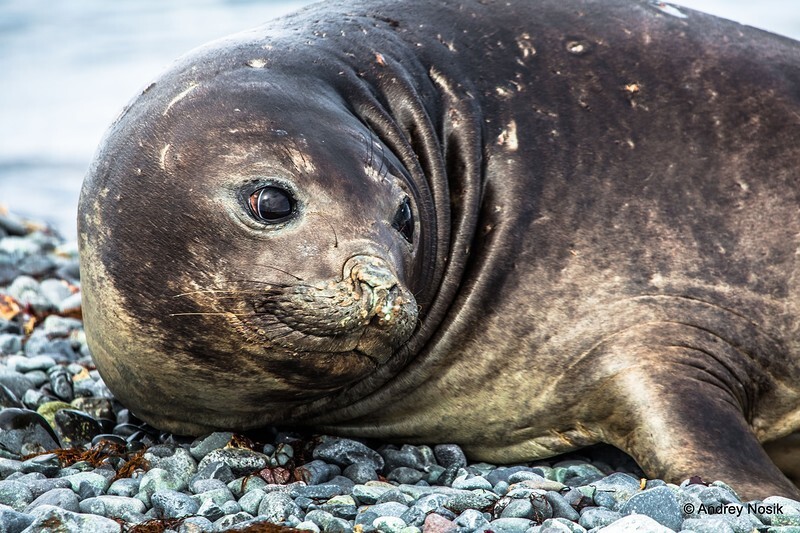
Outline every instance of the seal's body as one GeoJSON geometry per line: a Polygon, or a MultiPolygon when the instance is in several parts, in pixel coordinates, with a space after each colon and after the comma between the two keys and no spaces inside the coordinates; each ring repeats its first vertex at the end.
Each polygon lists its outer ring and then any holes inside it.
{"type": "MultiPolygon", "coordinates": [[[[354,436],[425,442],[458,442],[473,458],[497,462],[524,461],[606,441],[630,453],[649,475],[676,481],[694,475],[729,481],[746,496],[800,495],[759,444],[789,436],[800,427],[800,43],[660,2],[546,0],[538,2],[327,2],[241,35],[207,45],[182,59],[132,103],[106,136],[84,185],[79,216],[86,332],[98,369],[114,393],[146,421],[183,434],[291,422],[354,436]]],[[[798,451],[776,444],[784,461],[792,461],[798,451]]]]}

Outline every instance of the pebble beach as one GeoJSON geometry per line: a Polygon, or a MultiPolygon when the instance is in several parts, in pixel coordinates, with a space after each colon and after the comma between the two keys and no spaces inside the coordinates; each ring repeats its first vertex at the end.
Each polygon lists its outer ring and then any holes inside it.
{"type": "Polygon", "coordinates": [[[515,466],[470,462],[457,444],[417,445],[363,441],[298,432],[288,428],[270,428],[244,435],[220,432],[194,438],[164,433],[142,422],[114,398],[93,365],[81,323],[79,266],[76,243],[64,241],[52,227],[20,218],[3,210],[0,217],[0,532],[160,532],[281,531],[418,533],[471,532],[517,533],[648,532],[690,531],[724,533],[800,533],[800,502],[776,496],[744,503],[726,483],[692,478],[679,486],[645,478],[632,459],[609,447],[598,447],[570,455],[515,466]]]}

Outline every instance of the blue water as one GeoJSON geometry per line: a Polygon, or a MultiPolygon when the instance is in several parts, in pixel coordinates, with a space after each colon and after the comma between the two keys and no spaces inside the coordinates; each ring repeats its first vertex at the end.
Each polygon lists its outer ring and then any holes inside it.
{"type": "MultiPolygon", "coordinates": [[[[307,0],[256,1],[239,0],[0,0],[0,203],[17,213],[53,223],[66,236],[74,239],[77,199],[83,175],[102,134],[124,104],[175,58],[203,42],[254,26],[307,4],[307,0]]],[[[678,3],[800,39],[800,4],[781,0],[685,0],[678,3]]]]}

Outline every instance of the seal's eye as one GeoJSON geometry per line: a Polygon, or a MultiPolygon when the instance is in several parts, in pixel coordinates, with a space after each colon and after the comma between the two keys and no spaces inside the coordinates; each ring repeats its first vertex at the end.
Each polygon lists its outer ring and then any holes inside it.
{"type": "Polygon", "coordinates": [[[407,196],[398,208],[394,216],[392,223],[392,227],[399,231],[402,235],[409,243],[413,242],[414,221],[409,198],[407,196]]]}
{"type": "Polygon", "coordinates": [[[252,193],[249,198],[249,205],[252,215],[258,220],[266,223],[273,224],[281,222],[291,217],[294,211],[295,201],[289,192],[281,188],[272,186],[268,186],[257,190],[252,193]]]}

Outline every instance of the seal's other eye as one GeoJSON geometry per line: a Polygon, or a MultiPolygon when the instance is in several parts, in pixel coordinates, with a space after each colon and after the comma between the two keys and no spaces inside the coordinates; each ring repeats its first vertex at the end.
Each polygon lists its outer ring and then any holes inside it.
{"type": "Polygon", "coordinates": [[[252,215],[258,220],[270,224],[278,223],[286,220],[292,216],[296,202],[289,192],[281,188],[272,186],[268,186],[257,190],[252,193],[249,198],[249,205],[252,215]]]}
{"type": "Polygon", "coordinates": [[[398,208],[394,216],[392,223],[392,227],[400,232],[405,239],[410,243],[413,243],[413,239],[414,221],[409,198],[407,196],[398,208]]]}

